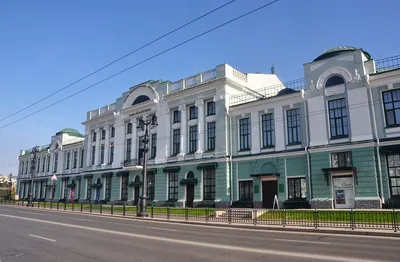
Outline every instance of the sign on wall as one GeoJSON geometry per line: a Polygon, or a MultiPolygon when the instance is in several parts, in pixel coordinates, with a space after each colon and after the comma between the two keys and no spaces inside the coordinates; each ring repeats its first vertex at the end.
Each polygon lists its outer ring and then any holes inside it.
{"type": "Polygon", "coordinates": [[[354,177],[351,176],[347,177],[334,177],[333,180],[333,194],[334,198],[335,208],[354,208],[354,189],[353,178],[354,177]]]}

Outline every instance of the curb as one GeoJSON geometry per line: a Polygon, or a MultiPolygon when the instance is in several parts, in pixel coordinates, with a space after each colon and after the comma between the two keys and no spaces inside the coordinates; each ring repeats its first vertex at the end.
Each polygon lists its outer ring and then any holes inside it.
{"type": "MultiPolygon", "coordinates": [[[[287,232],[310,233],[319,233],[343,235],[373,236],[384,237],[400,238],[400,231],[396,232],[390,231],[391,232],[375,231],[371,230],[371,231],[362,230],[362,231],[353,230],[349,230],[324,228],[314,228],[284,227],[275,227],[266,225],[242,224],[232,224],[209,222],[177,220],[170,220],[158,218],[147,218],[132,216],[128,216],[105,214],[99,214],[87,212],[76,212],[68,210],[55,210],[40,208],[34,208],[34,210],[45,211],[57,213],[62,213],[77,214],[94,216],[99,217],[115,218],[131,220],[154,221],[162,223],[184,224],[204,226],[225,228],[257,230],[262,231],[278,231],[287,232]]],[[[25,209],[25,207],[21,206],[7,206],[20,209],[25,209]]]]}

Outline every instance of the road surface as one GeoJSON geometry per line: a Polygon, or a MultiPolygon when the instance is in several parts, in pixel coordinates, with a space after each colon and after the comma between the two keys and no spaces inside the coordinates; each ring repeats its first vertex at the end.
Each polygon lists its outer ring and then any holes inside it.
{"type": "Polygon", "coordinates": [[[266,231],[242,229],[218,228],[206,226],[176,224],[151,221],[147,221],[95,216],[86,214],[57,212],[24,207],[0,206],[0,262],[73,261],[139,261],[143,262],[180,261],[260,261],[344,261],[348,262],[359,261],[399,261],[400,251],[400,238],[338,235],[266,231]]]}

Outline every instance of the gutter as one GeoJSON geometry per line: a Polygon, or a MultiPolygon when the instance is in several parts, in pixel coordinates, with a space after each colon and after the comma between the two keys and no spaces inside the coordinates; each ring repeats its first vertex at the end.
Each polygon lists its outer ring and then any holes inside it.
{"type": "Polygon", "coordinates": [[[305,123],[306,129],[305,127],[306,135],[306,143],[305,150],[307,157],[307,170],[308,180],[309,196],[309,200],[310,202],[313,196],[312,192],[311,173],[311,165],[309,147],[309,131],[308,114],[308,104],[306,99],[304,105],[304,109],[305,123]]]}
{"type": "Polygon", "coordinates": [[[371,102],[373,101],[371,87],[368,80],[369,80],[369,75],[367,75],[368,78],[366,82],[367,84],[368,92],[371,103],[372,114],[373,120],[375,137],[377,142],[376,148],[377,150],[377,154],[378,166],[380,181],[380,197],[383,205],[384,203],[385,205],[385,200],[384,195],[383,188],[382,171],[380,153],[380,140],[378,135],[376,119],[375,114],[374,104],[371,102]]]}

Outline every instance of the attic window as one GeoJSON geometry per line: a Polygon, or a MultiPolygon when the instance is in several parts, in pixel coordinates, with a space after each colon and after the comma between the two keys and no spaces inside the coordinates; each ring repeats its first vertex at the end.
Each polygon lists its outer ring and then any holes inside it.
{"type": "Polygon", "coordinates": [[[144,95],[140,95],[140,97],[139,95],[133,103],[132,106],[135,105],[145,102],[150,100],[148,96],[144,95]]]}
{"type": "Polygon", "coordinates": [[[326,81],[325,86],[325,87],[329,87],[337,85],[343,84],[345,83],[343,78],[341,76],[335,75],[333,76],[332,76],[326,81]]]}

